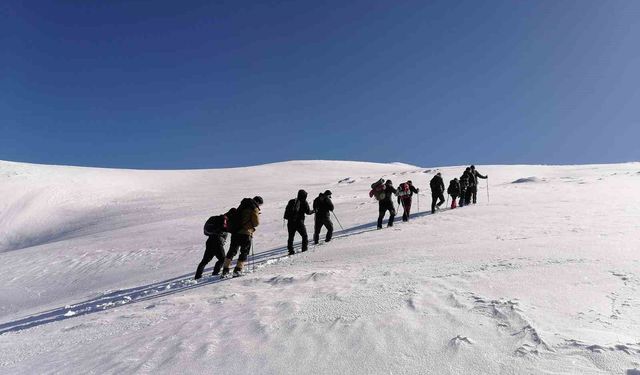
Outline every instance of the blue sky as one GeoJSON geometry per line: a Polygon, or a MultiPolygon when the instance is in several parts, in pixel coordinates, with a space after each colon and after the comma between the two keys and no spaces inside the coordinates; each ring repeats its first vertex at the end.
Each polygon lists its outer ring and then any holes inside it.
{"type": "Polygon", "coordinates": [[[332,159],[388,162],[399,161],[421,165],[544,163],[549,164],[616,162],[640,160],[640,1],[369,1],[7,1],[0,8],[0,159],[53,164],[159,169],[228,167],[298,159],[332,159]]]}

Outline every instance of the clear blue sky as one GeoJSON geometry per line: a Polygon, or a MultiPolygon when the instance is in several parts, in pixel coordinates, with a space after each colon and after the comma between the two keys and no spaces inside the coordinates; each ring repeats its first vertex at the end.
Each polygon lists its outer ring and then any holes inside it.
{"type": "Polygon", "coordinates": [[[205,168],[249,165],[293,159],[328,159],[407,162],[425,166],[463,164],[512,163],[592,163],[640,160],[640,1],[556,1],[371,1],[29,1],[5,0],[0,6],[0,159],[42,163],[135,168],[205,168]]]}

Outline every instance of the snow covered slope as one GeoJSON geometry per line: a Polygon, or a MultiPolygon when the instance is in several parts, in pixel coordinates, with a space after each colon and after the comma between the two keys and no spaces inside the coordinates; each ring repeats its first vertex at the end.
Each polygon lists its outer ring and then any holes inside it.
{"type": "MultiPolygon", "coordinates": [[[[436,171],[407,165],[325,161],[304,161],[220,170],[170,171],[141,171],[45,166],[0,161],[0,373],[199,373],[220,371],[238,373],[408,374],[513,373],[640,374],[640,279],[640,163],[580,166],[478,166],[479,172],[490,174],[490,203],[484,181],[480,181],[479,205],[428,215],[428,181],[436,171]],[[237,205],[241,197],[263,195],[262,223],[255,237],[254,272],[243,278],[223,281],[208,277],[196,283],[190,280],[203,252],[202,224],[207,217],[237,205]],[[287,258],[281,217],[286,203],[301,187],[310,192],[310,200],[326,189],[332,189],[336,212],[345,230],[337,229],[335,241],[287,258]],[[410,222],[376,231],[377,204],[368,197],[369,184],[382,176],[397,184],[410,178],[426,194],[421,196],[420,207],[410,222]]],[[[461,174],[462,167],[438,168],[446,181],[461,174]]]]}

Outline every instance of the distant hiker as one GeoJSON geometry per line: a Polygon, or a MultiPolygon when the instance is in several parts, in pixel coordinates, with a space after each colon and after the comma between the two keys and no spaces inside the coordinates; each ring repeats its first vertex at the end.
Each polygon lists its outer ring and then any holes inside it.
{"type": "Polygon", "coordinates": [[[476,204],[477,200],[477,194],[478,178],[484,179],[488,179],[488,175],[484,176],[481,174],[476,170],[474,165],[470,165],[470,171],[472,178],[471,188],[472,202],[474,204],[476,204]]]}
{"type": "Polygon", "coordinates": [[[331,220],[330,213],[334,210],[334,206],[331,200],[332,191],[327,190],[323,193],[320,193],[318,197],[313,202],[313,211],[315,212],[314,231],[313,241],[316,246],[319,242],[319,236],[323,226],[326,227],[327,231],[325,239],[325,243],[331,241],[333,232],[333,225],[331,220]]]}
{"type": "Polygon", "coordinates": [[[309,215],[313,213],[307,201],[307,192],[301,189],[299,190],[296,198],[289,201],[285,209],[284,217],[287,221],[288,236],[287,247],[289,256],[295,254],[293,247],[293,243],[296,232],[300,234],[302,238],[302,252],[307,251],[308,247],[308,236],[304,222],[305,220],[305,215],[309,215]]]}
{"type": "Polygon", "coordinates": [[[397,200],[399,205],[402,205],[403,209],[403,213],[402,220],[406,222],[409,220],[410,212],[411,211],[412,195],[419,192],[419,189],[414,187],[411,180],[410,180],[405,183],[400,184],[397,190],[398,199],[397,200]]]}
{"type": "Polygon", "coordinates": [[[465,199],[469,185],[470,174],[466,171],[470,169],[471,168],[467,168],[460,178],[459,180],[460,186],[460,193],[459,206],[461,207],[465,206],[465,199]]]}
{"type": "Polygon", "coordinates": [[[251,250],[252,244],[252,237],[255,229],[259,224],[260,207],[263,203],[263,199],[259,196],[252,198],[244,198],[237,209],[235,216],[231,218],[232,223],[230,229],[232,234],[230,247],[225,259],[221,277],[228,277],[231,263],[239,249],[240,253],[236,266],[233,272],[233,277],[242,276],[243,267],[251,250]]]}
{"type": "Polygon", "coordinates": [[[454,178],[454,179],[450,181],[449,187],[447,188],[447,192],[452,198],[451,210],[457,207],[456,203],[456,199],[460,196],[460,184],[457,178],[454,178]]]}
{"type": "Polygon", "coordinates": [[[440,171],[430,180],[430,184],[432,199],[431,208],[431,212],[433,215],[438,207],[445,203],[444,193],[445,187],[440,171]]]}
{"type": "Polygon", "coordinates": [[[391,180],[387,180],[381,192],[375,195],[379,203],[379,215],[377,223],[377,228],[382,230],[382,222],[385,215],[388,210],[389,212],[388,227],[392,227],[396,213],[392,198],[392,195],[397,195],[397,190],[393,186],[391,180]]]}
{"type": "Polygon", "coordinates": [[[224,246],[227,238],[228,224],[228,218],[236,214],[236,209],[234,207],[225,214],[211,217],[206,221],[204,228],[204,234],[209,237],[206,242],[205,252],[202,259],[197,268],[194,278],[196,280],[200,279],[207,264],[215,257],[217,261],[214,266],[212,275],[219,275],[221,269],[225,258],[225,253],[224,246]]]}

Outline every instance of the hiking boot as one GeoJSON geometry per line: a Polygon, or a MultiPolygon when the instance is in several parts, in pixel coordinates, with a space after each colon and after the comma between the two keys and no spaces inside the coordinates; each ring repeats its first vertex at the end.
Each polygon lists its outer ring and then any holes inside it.
{"type": "Polygon", "coordinates": [[[291,250],[289,252],[288,250],[288,255],[295,255],[295,251],[291,250]]]}
{"type": "Polygon", "coordinates": [[[221,278],[225,278],[229,277],[229,275],[230,269],[225,267],[222,271],[221,278]]]}
{"type": "Polygon", "coordinates": [[[244,273],[242,269],[236,267],[233,272],[233,277],[239,277],[244,276],[244,273]]]}

